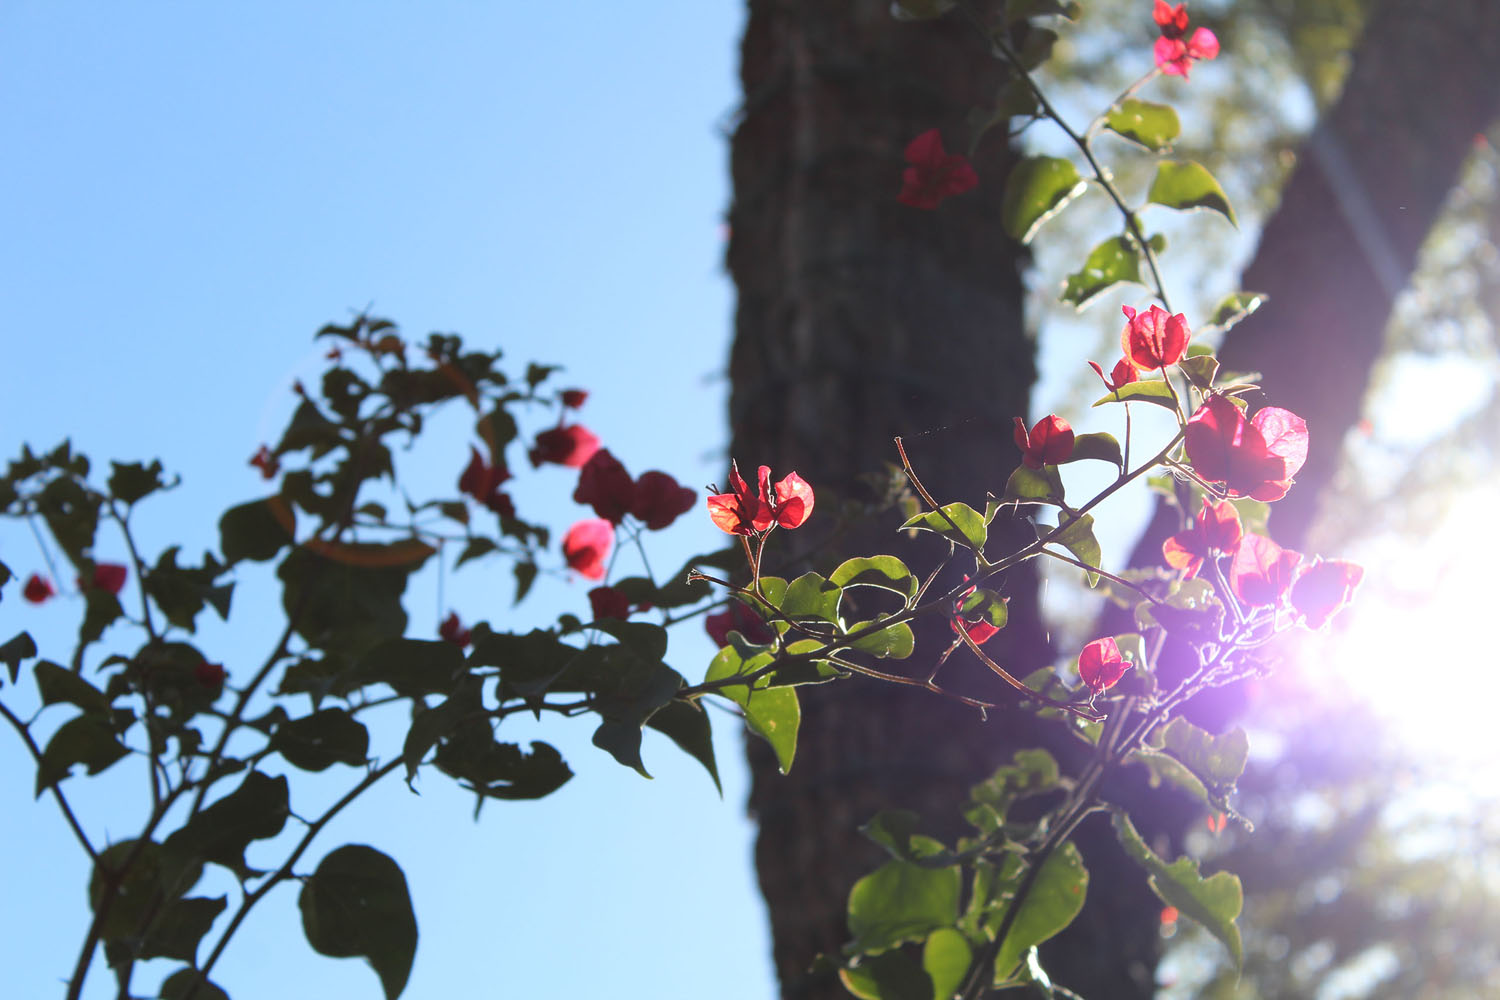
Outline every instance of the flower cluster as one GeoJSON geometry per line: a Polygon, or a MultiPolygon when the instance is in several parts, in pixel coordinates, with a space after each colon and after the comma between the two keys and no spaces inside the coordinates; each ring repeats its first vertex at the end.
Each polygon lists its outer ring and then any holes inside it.
{"type": "Polygon", "coordinates": [[[903,186],[898,196],[900,202],[909,206],[924,209],[934,209],[946,198],[963,193],[977,186],[978,176],[964,155],[946,153],[939,130],[933,129],[919,135],[909,143],[905,150],[906,167],[902,177],[903,186]]]}
{"type": "Polygon", "coordinates": [[[1154,45],[1154,56],[1157,67],[1165,74],[1182,76],[1186,80],[1192,62],[1197,59],[1212,60],[1219,54],[1220,44],[1214,33],[1205,27],[1198,27],[1191,36],[1187,36],[1189,21],[1185,3],[1179,3],[1175,7],[1162,0],[1155,0],[1153,18],[1161,33],[1154,45]]]}
{"type": "Polygon", "coordinates": [[[697,494],[691,489],[683,487],[670,475],[654,470],[644,473],[638,478],[632,478],[623,465],[606,449],[600,449],[581,468],[578,484],[572,498],[576,501],[592,507],[597,515],[618,526],[628,513],[651,530],[664,529],[694,505],[697,494]]]}
{"type": "Polygon", "coordinates": [[[1014,418],[1013,440],[1021,452],[1023,464],[1028,468],[1039,470],[1046,465],[1053,465],[1065,462],[1071,457],[1075,441],[1075,435],[1069,423],[1058,415],[1050,415],[1041,419],[1029,431],[1022,417],[1014,418]]]}
{"type": "Polygon", "coordinates": [[[714,524],[727,533],[739,535],[761,534],[777,526],[793,530],[803,524],[811,513],[814,505],[814,495],[811,487],[797,473],[792,472],[772,486],[770,482],[771,471],[769,466],[760,466],[757,475],[758,490],[753,493],[739,472],[736,463],[732,463],[730,478],[731,492],[710,495],[707,501],[710,517],[714,524]]]}

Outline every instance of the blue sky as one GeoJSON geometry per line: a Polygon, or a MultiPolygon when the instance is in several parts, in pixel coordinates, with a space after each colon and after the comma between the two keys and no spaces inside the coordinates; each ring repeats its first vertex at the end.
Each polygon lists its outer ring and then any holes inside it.
{"type": "MultiPolygon", "coordinates": [[[[319,371],[315,329],[367,307],[418,337],[439,329],[503,351],[516,368],[531,358],[566,365],[562,383],[592,390],[582,418],[634,472],[661,467],[694,487],[723,477],[725,364],[732,299],[721,265],[728,170],[719,124],[735,106],[740,3],[679,0],[648,5],[476,3],[55,4],[15,0],[0,10],[0,328],[6,362],[0,417],[6,454],[70,437],[98,460],[161,457],[184,485],[142,509],[139,529],[151,551],[180,540],[189,554],[215,545],[217,513],[263,489],[247,459],[291,412],[290,381],[319,371]]],[[[590,746],[588,722],[515,732],[556,742],[579,776],[545,801],[492,807],[471,823],[470,802],[432,775],[414,797],[399,782],[373,793],[320,839],[309,860],[349,840],[371,842],[405,865],[423,935],[406,997],[487,996],[768,997],[772,990],[763,908],[754,889],[739,731],[727,715],[716,716],[724,799],[699,767],[662,741],[646,743],[649,783],[590,746]]],[[[5,735],[0,846],[13,865],[0,920],[0,956],[10,996],[60,996],[86,924],[84,867],[50,800],[31,801],[31,772],[13,735],[5,735]]],[[[362,962],[318,957],[301,941],[293,889],[284,889],[251,918],[214,976],[236,997],[377,996],[376,978],[362,962]]],[[[533,602],[512,613],[504,566],[449,576],[445,605],[516,628],[584,608],[583,584],[547,579],[533,602]]],[[[234,671],[257,656],[275,595],[264,573],[242,572],[233,627],[210,629],[203,640],[234,671]]],[[[6,593],[0,632],[27,628],[60,657],[79,606],[65,599],[35,610],[6,593]]],[[[534,477],[520,503],[562,527],[584,512],[568,498],[573,479],[555,468],[534,477]]],[[[70,782],[94,828],[121,839],[135,822],[129,796],[70,782]]],[[[686,517],[651,550],[658,569],[721,543],[704,518],[686,517]]],[[[467,453],[463,428],[453,427],[444,454],[411,457],[448,489],[467,453]]],[[[0,524],[2,558],[23,575],[43,565],[27,530],[0,524]]],[[[414,634],[429,634],[441,612],[431,576],[418,580],[407,602],[414,634]]],[[[674,666],[696,678],[712,651],[697,634],[674,646],[674,666]]],[[[114,995],[102,965],[90,974],[90,998],[114,995]]],[[[0,696],[19,706],[33,695],[26,679],[0,696]]],[[[124,762],[113,777],[135,789],[144,778],[124,762]]],[[[145,992],[161,974],[148,969],[136,983],[145,992]]]]}

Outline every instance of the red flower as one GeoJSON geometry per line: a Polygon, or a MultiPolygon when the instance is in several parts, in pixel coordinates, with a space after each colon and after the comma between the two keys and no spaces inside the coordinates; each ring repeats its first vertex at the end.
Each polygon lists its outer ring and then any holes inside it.
{"type": "Polygon", "coordinates": [[[1244,537],[1231,563],[1230,574],[1231,589],[1245,604],[1253,606],[1274,606],[1280,603],[1294,582],[1298,565],[1302,558],[1300,553],[1284,549],[1266,536],[1252,534],[1244,537]]]}
{"type": "Polygon", "coordinates": [[[1216,395],[1210,397],[1188,420],[1184,442],[1189,462],[1196,474],[1206,481],[1225,483],[1230,496],[1246,496],[1263,501],[1274,501],[1283,498],[1306,458],[1308,439],[1305,421],[1289,411],[1275,407],[1263,407],[1249,422],[1235,404],[1226,397],[1216,395]]]}
{"type": "Polygon", "coordinates": [[[1112,392],[1116,391],[1125,385],[1138,381],[1139,377],[1135,367],[1130,361],[1128,357],[1122,357],[1115,365],[1109,377],[1105,378],[1102,367],[1097,363],[1090,360],[1088,363],[1104,383],[1107,389],[1112,392]]]}
{"type": "Polygon", "coordinates": [[[1131,665],[1120,652],[1114,638],[1109,637],[1092,641],[1084,647],[1078,658],[1078,669],[1084,684],[1095,694],[1103,692],[1119,681],[1131,665]]]}
{"type": "Polygon", "coordinates": [[[576,468],[581,468],[599,448],[599,439],[591,432],[581,425],[559,426],[539,433],[528,456],[534,467],[550,463],[576,468]]]}
{"type": "Polygon", "coordinates": [[[1289,598],[1291,605],[1303,618],[1308,629],[1320,629],[1341,609],[1349,603],[1364,574],[1363,567],[1344,560],[1318,560],[1302,570],[1291,587],[1289,598]]]}
{"type": "Polygon", "coordinates": [[[620,462],[606,449],[599,449],[583,464],[573,498],[577,502],[591,506],[598,516],[618,525],[634,503],[636,486],[631,476],[620,462]]]}
{"type": "Polygon", "coordinates": [[[919,135],[905,148],[905,159],[909,165],[903,173],[903,187],[897,199],[904,204],[921,209],[935,209],[945,198],[963,193],[977,186],[979,178],[966,158],[959,154],[949,154],[945,151],[939,131],[933,129],[919,135]]]}
{"type": "Polygon", "coordinates": [[[609,618],[617,619],[622,621],[628,619],[630,612],[630,602],[624,593],[610,586],[601,586],[589,590],[588,595],[594,620],[609,618]]]}
{"type": "Polygon", "coordinates": [[[1062,463],[1071,456],[1075,438],[1074,432],[1067,421],[1055,415],[1050,415],[1038,421],[1028,433],[1024,420],[1020,417],[1014,418],[1014,441],[1021,451],[1023,464],[1029,468],[1040,469],[1045,465],[1062,463]]]}
{"type": "Polygon", "coordinates": [[[707,500],[710,516],[716,526],[727,533],[745,535],[766,531],[776,524],[788,529],[799,527],[809,517],[814,505],[813,489],[795,471],[771,487],[769,466],[760,466],[758,470],[758,493],[753,494],[737,469],[737,463],[732,463],[730,493],[710,495],[707,500]]]}
{"type": "Polygon", "coordinates": [[[248,463],[258,468],[263,479],[273,479],[279,471],[279,462],[267,446],[262,444],[248,463]]]}
{"type": "Polygon", "coordinates": [[[1154,303],[1147,312],[1137,313],[1131,306],[1121,306],[1128,321],[1121,334],[1122,353],[1137,368],[1147,371],[1166,368],[1179,362],[1185,354],[1190,332],[1183,314],[1170,315],[1154,303]]]}
{"type": "MultiPolygon", "coordinates": [[[[109,563],[98,563],[93,569],[89,586],[95,589],[105,590],[113,595],[118,595],[123,588],[127,578],[127,569],[124,565],[109,563]]],[[[80,579],[79,584],[80,589],[87,589],[80,579]]]]}
{"type": "Polygon", "coordinates": [[[732,630],[740,632],[746,640],[754,644],[763,644],[772,641],[776,636],[775,630],[742,602],[732,599],[724,611],[706,616],[704,622],[706,632],[718,647],[728,646],[728,633],[732,630]]]}
{"type": "Polygon", "coordinates": [[[478,450],[471,445],[471,460],[459,479],[458,486],[461,492],[470,496],[495,513],[505,518],[514,519],[515,509],[511,498],[499,489],[500,485],[512,477],[505,466],[491,466],[486,463],[478,450]]]}
{"type": "MultiPolygon", "coordinates": [[[[663,472],[653,470],[642,474],[635,483],[633,499],[628,512],[643,523],[650,531],[664,529],[694,506],[696,499],[696,491],[682,486],[671,476],[663,472]]],[[[811,493],[809,489],[807,504],[809,510],[811,505],[811,493]]]]}
{"type": "Polygon", "coordinates": [[[22,595],[25,600],[34,604],[42,604],[56,594],[56,589],[49,579],[34,573],[28,577],[23,587],[22,595]]]}
{"type": "Polygon", "coordinates": [[[438,632],[441,639],[466,648],[471,643],[471,629],[465,628],[456,612],[450,612],[439,625],[438,632]]]}
{"type": "Polygon", "coordinates": [[[1166,74],[1188,77],[1188,71],[1194,59],[1212,60],[1218,56],[1220,47],[1217,37],[1207,28],[1199,27],[1190,38],[1184,40],[1189,22],[1185,2],[1174,7],[1162,0],[1155,0],[1153,18],[1161,31],[1154,47],[1155,64],[1166,74]]]}
{"type": "Polygon", "coordinates": [[[1237,510],[1229,500],[1212,503],[1205,496],[1202,508],[1193,527],[1172,536],[1163,542],[1162,551],[1166,563],[1175,569],[1186,570],[1186,578],[1195,577],[1210,554],[1215,552],[1234,553],[1242,540],[1243,530],[1237,510]]]}
{"type": "Polygon", "coordinates": [[[194,669],[194,676],[198,683],[206,688],[216,689],[222,686],[226,678],[226,671],[222,664],[209,663],[205,661],[198,664],[194,669]]]}
{"type": "Polygon", "coordinates": [[[977,644],[982,644],[999,632],[1000,628],[986,621],[973,621],[957,617],[964,599],[975,591],[976,586],[971,586],[960,595],[954,605],[954,617],[950,619],[950,626],[955,633],[963,632],[977,644]]]}
{"type": "Polygon", "coordinates": [[[588,397],[588,391],[574,388],[564,390],[560,393],[560,397],[563,407],[574,409],[580,408],[586,401],[588,397]]]}
{"type": "Polygon", "coordinates": [[[580,520],[569,529],[562,542],[562,550],[568,566],[588,579],[599,580],[605,576],[607,558],[612,547],[614,538],[614,526],[607,520],[600,518],[580,520]]]}

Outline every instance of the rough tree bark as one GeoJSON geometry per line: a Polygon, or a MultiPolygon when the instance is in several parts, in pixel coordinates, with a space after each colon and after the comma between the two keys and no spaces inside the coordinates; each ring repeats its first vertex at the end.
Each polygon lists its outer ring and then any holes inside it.
{"type": "MultiPolygon", "coordinates": [[[[1011,154],[1000,139],[985,142],[975,163],[983,181],[979,190],[929,213],[898,204],[903,147],[917,134],[940,125],[951,149],[962,148],[965,110],[991,99],[1002,77],[976,37],[953,19],[909,25],[892,21],[887,0],[752,0],[742,51],[744,110],[732,143],[734,200],[728,265],[740,292],[730,369],[732,453],[744,466],[800,471],[818,490],[819,517],[795,535],[779,534],[771,572],[782,573],[793,550],[807,551],[821,523],[831,522],[835,496],[859,498],[862,478],[895,459],[891,437],[903,434],[915,465],[936,496],[982,506],[986,490],[1000,491],[1017,460],[1009,421],[1025,412],[1035,374],[1033,346],[1023,324],[1020,268],[1026,257],[999,225],[1000,192],[1011,154]]],[[[816,954],[837,955],[847,938],[844,910],[852,882],[881,863],[881,853],[853,831],[883,807],[910,807],[931,818],[934,831],[952,837],[967,788],[1037,738],[1024,715],[1004,713],[983,725],[972,711],[925,693],[858,680],[825,688],[803,688],[803,726],[794,768],[781,777],[767,749],[751,740],[752,810],[761,824],[756,853],[761,885],[769,906],[782,995],[799,1000],[847,996],[832,975],[808,973],[816,954]]],[[[1050,966],[1061,982],[1092,996],[1149,997],[1157,910],[1135,870],[1116,888],[1106,866],[1091,865],[1096,876],[1089,909],[1050,966]]],[[[1006,580],[1012,623],[991,645],[1023,674],[1051,660],[1036,614],[1036,581],[1029,572],[1006,580]]],[[[836,543],[841,556],[902,550],[891,520],[836,543]]],[[[940,623],[919,642],[909,673],[924,671],[952,634],[940,623]]],[[[974,664],[954,662],[944,672],[965,671],[993,695],[1000,683],[974,664]]],[[[930,567],[939,550],[929,538],[909,561],[930,567]]]]}

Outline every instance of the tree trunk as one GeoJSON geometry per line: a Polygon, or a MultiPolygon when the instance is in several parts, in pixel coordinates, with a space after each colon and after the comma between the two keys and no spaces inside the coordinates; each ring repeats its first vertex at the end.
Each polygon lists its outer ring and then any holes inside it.
{"type": "MultiPolygon", "coordinates": [[[[818,513],[808,527],[774,536],[767,572],[783,574],[796,551],[827,572],[811,547],[834,518],[836,497],[858,499],[869,491],[860,481],[896,459],[891,438],[902,435],[919,474],[941,502],[960,499],[982,508],[986,490],[1000,491],[1017,460],[1010,419],[1025,412],[1035,374],[1033,345],[1023,325],[1020,271],[1026,252],[1001,231],[998,202],[1012,154],[998,137],[985,143],[975,161],[981,188],[929,212],[898,203],[904,145],[929,128],[942,127],[950,150],[961,150],[965,110],[990,99],[1003,77],[974,34],[952,18],[910,25],[893,21],[887,0],[752,2],[741,54],[745,104],[733,142],[734,203],[728,265],[740,291],[730,375],[732,452],[748,471],[761,464],[801,473],[817,489],[818,513]]],[[[751,740],[752,810],[761,824],[755,857],[769,910],[783,998],[846,997],[833,975],[808,971],[817,954],[837,956],[848,937],[844,911],[852,883],[881,864],[882,854],[854,831],[880,809],[904,806],[928,816],[930,832],[953,838],[968,787],[1038,738],[1029,716],[1004,712],[983,725],[973,711],[931,694],[860,679],[801,690],[804,720],[794,768],[784,777],[760,741],[751,740]]],[[[1157,911],[1137,870],[1117,893],[1110,873],[1093,864],[1090,909],[1052,967],[1059,981],[1090,996],[1149,997],[1157,911]]],[[[1005,581],[1013,624],[990,643],[1022,675],[1051,660],[1037,614],[1035,576],[1019,571],[1005,581]]],[[[838,556],[899,552],[920,573],[942,554],[931,538],[906,546],[890,521],[838,539],[838,556]]],[[[952,635],[942,623],[922,634],[907,673],[923,676],[952,635]]],[[[958,654],[941,679],[964,672],[1004,703],[1003,688],[966,654],[958,654]]]]}

